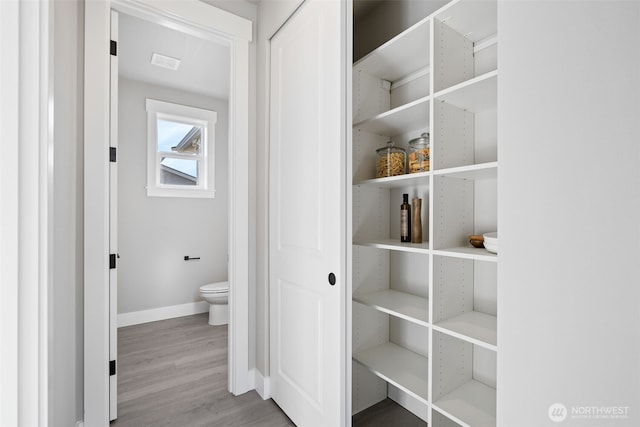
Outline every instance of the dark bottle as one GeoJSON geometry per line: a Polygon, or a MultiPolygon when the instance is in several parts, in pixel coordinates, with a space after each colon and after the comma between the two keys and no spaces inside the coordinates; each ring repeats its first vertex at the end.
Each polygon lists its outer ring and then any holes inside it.
{"type": "Polygon", "coordinates": [[[408,202],[408,194],[403,194],[403,202],[401,206],[400,221],[400,228],[401,242],[411,242],[411,206],[408,202]]]}

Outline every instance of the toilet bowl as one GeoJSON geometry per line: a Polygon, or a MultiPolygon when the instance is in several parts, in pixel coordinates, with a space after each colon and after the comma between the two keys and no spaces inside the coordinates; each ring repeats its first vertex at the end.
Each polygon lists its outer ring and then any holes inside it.
{"type": "Polygon", "coordinates": [[[228,312],[228,305],[229,285],[227,281],[204,285],[200,287],[200,296],[209,303],[209,319],[208,323],[211,325],[223,325],[228,324],[229,317],[228,312]]]}

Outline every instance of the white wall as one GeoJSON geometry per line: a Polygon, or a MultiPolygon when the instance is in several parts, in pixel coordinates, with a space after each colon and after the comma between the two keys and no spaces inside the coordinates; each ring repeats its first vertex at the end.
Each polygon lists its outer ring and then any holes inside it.
{"type": "Polygon", "coordinates": [[[118,275],[118,313],[127,313],[200,301],[199,286],[209,283],[227,280],[228,199],[228,107],[227,102],[199,95],[120,78],[119,84],[118,213],[119,252],[118,275]],[[215,111],[219,114],[215,129],[215,179],[216,195],[214,199],[151,197],[146,196],[147,129],[146,97],[215,111]],[[184,255],[202,258],[200,260],[184,261],[184,255]]]}
{"type": "Polygon", "coordinates": [[[50,288],[51,309],[50,314],[50,349],[49,426],[72,426],[83,417],[83,279],[83,189],[82,185],[83,135],[83,3],[76,1],[52,2],[54,17],[53,27],[54,31],[52,56],[54,60],[53,77],[54,92],[53,177],[53,245],[52,282],[50,288]]]}
{"type": "Polygon", "coordinates": [[[525,2],[502,1],[498,3],[499,27],[499,159],[500,163],[499,204],[500,253],[499,274],[498,376],[497,403],[498,426],[637,426],[640,422],[640,284],[638,265],[640,258],[640,77],[640,2],[617,1],[525,2]],[[570,411],[586,407],[629,407],[628,419],[574,419],[570,411]],[[549,420],[548,409],[554,403],[562,403],[570,413],[561,425],[549,420]]]}

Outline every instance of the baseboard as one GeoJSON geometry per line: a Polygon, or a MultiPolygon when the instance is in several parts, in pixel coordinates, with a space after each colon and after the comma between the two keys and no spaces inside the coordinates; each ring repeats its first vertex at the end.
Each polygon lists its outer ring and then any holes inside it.
{"type": "Polygon", "coordinates": [[[209,304],[205,301],[195,302],[146,310],[134,312],[124,313],[117,314],[117,326],[122,327],[162,320],[207,312],[209,309],[209,304]]]}
{"type": "Polygon", "coordinates": [[[255,379],[255,388],[258,393],[262,397],[263,401],[271,398],[270,391],[270,377],[265,377],[256,369],[254,369],[255,379]]]}

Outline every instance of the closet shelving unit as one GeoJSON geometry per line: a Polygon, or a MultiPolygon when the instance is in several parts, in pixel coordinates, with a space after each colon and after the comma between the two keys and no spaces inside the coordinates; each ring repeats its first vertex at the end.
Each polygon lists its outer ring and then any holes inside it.
{"type": "Polygon", "coordinates": [[[496,1],[454,0],[357,61],[353,67],[353,129],[350,147],[352,182],[350,210],[352,218],[352,346],[353,350],[352,409],[356,413],[389,396],[433,426],[495,426],[497,331],[497,255],[469,246],[468,236],[497,230],[497,87],[498,81],[496,1]],[[402,147],[426,130],[431,136],[431,171],[375,179],[376,150],[390,139],[402,147]],[[422,199],[423,244],[400,243],[399,212],[403,192],[422,199]]]}

